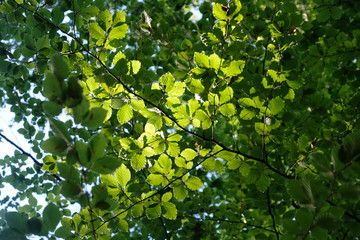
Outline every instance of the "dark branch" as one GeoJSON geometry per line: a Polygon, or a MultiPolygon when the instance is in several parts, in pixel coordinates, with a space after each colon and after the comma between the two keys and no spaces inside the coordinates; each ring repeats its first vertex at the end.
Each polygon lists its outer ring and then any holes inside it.
{"type": "Polygon", "coordinates": [[[169,119],[179,128],[186,133],[190,134],[202,140],[216,144],[223,148],[224,150],[238,154],[246,158],[254,160],[260,162],[264,163],[268,168],[279,175],[292,180],[293,177],[281,172],[272,166],[264,160],[247,154],[239,151],[227,148],[226,146],[214,139],[211,139],[198,134],[189,130],[182,126],[171,116],[164,110],[159,106],[143,97],[137,93],[128,86],[108,68],[103,61],[100,60],[97,56],[90,52],[90,50],[86,48],[79,39],[62,30],[61,28],[39,14],[28,9],[20,5],[24,9],[34,14],[45,21],[53,27],[58,29],[64,34],[73,39],[83,48],[85,52],[93,58],[105,69],[108,74],[124,87],[124,89],[138,98],[142,100],[149,105],[157,109],[165,116],[169,119]]]}
{"type": "MultiPolygon", "coordinates": [[[[4,139],[9,143],[19,150],[22,154],[27,156],[37,165],[41,167],[43,166],[43,164],[36,160],[32,155],[27,152],[22,148],[15,143],[11,140],[1,133],[0,132],[0,137],[4,139]]],[[[62,181],[62,179],[58,176],[54,174],[50,174],[59,181],[62,181]]]]}
{"type": "Polygon", "coordinates": [[[159,218],[165,233],[166,237],[167,240],[170,240],[171,238],[168,232],[167,231],[166,227],[162,218],[161,216],[160,218],[159,218]]]}
{"type": "Polygon", "coordinates": [[[273,226],[274,232],[276,235],[277,240],[279,240],[279,233],[276,227],[276,224],[274,214],[272,213],[271,206],[270,191],[269,192],[270,186],[267,190],[266,195],[267,195],[267,199],[268,211],[272,219],[273,226]]]}
{"type": "MultiPolygon", "coordinates": [[[[250,224],[242,221],[236,220],[225,219],[219,218],[212,218],[208,217],[200,218],[194,216],[184,215],[182,216],[178,216],[180,217],[187,218],[191,218],[196,219],[202,221],[212,221],[223,222],[234,223],[238,223],[243,224],[248,227],[252,227],[257,229],[261,229],[270,232],[275,233],[275,231],[262,226],[250,224]]],[[[249,230],[251,230],[250,228],[249,230]]]]}

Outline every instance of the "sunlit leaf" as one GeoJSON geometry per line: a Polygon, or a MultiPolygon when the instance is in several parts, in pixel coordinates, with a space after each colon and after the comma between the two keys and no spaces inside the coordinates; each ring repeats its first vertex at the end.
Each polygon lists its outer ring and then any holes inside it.
{"type": "Polygon", "coordinates": [[[117,180],[122,187],[125,187],[128,182],[130,181],[131,175],[130,170],[123,164],[121,164],[121,166],[115,170],[115,175],[117,180]]]}

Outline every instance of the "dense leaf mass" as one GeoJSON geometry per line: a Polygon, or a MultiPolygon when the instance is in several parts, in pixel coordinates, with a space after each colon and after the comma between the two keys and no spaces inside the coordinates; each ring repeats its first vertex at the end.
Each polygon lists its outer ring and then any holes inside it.
{"type": "Polygon", "coordinates": [[[25,239],[32,235],[44,239],[354,239],[360,235],[360,125],[360,60],[360,2],[345,0],[258,0],[254,1],[224,0],[209,1],[181,0],[125,0],[3,0],[0,7],[0,106],[9,106],[15,115],[13,121],[23,125],[17,132],[32,146],[30,153],[0,132],[1,141],[6,141],[18,148],[13,155],[4,157],[0,162],[2,168],[0,186],[2,194],[0,216],[0,239],[25,239]],[[6,184],[11,184],[18,192],[14,198],[6,197],[6,184]]]}

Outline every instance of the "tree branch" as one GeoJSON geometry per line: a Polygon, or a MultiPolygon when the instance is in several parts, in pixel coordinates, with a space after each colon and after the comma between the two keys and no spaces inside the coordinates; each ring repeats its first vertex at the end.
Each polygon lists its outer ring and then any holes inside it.
{"type": "MultiPolygon", "coordinates": [[[[225,150],[221,149],[223,150],[216,151],[218,152],[212,154],[205,158],[195,165],[190,169],[189,169],[184,173],[178,177],[170,181],[169,182],[169,183],[159,190],[147,197],[139,201],[133,203],[125,209],[114,216],[105,221],[99,226],[95,229],[95,231],[100,228],[105,224],[110,221],[117,218],[120,215],[128,211],[136,205],[149,199],[158,194],[159,194],[168,188],[171,184],[180,179],[191,171],[196,168],[205,161],[210,158],[225,150]]],[[[85,236],[92,233],[93,232],[89,232],[84,235],[85,236]]]]}
{"type": "Polygon", "coordinates": [[[274,216],[271,209],[271,203],[270,194],[270,190],[269,192],[270,186],[267,190],[266,195],[267,195],[267,199],[268,211],[272,219],[273,226],[274,232],[276,235],[277,240],[279,240],[279,233],[276,227],[275,217],[274,216]]]}
{"type": "MultiPolygon", "coordinates": [[[[275,233],[275,231],[271,229],[266,228],[266,227],[250,224],[242,221],[236,220],[225,219],[217,218],[209,218],[211,217],[199,218],[195,217],[195,216],[184,215],[182,216],[178,216],[180,217],[187,218],[191,218],[203,221],[215,221],[222,222],[235,223],[244,224],[246,226],[252,227],[257,229],[261,229],[270,232],[275,233]]],[[[250,228],[249,230],[251,230],[250,228]]]]}
{"type": "MultiPolygon", "coordinates": [[[[36,160],[32,155],[27,152],[22,148],[15,143],[11,140],[1,133],[0,132],[0,137],[4,139],[9,143],[19,150],[22,154],[27,156],[37,165],[41,167],[43,166],[43,164],[36,160]]],[[[62,179],[58,176],[55,174],[51,174],[51,176],[52,176],[58,180],[58,181],[62,181],[62,179]]]]}
{"type": "Polygon", "coordinates": [[[49,20],[45,18],[36,12],[34,12],[20,5],[24,9],[34,14],[45,21],[53,27],[56,28],[64,34],[69,37],[76,41],[84,51],[99,63],[111,77],[115,79],[119,83],[123,86],[126,91],[132,94],[136,97],[142,100],[149,105],[157,109],[165,116],[169,119],[179,128],[184,132],[194,136],[202,140],[216,144],[223,148],[224,150],[238,154],[246,158],[254,160],[260,162],[264,163],[268,168],[279,175],[292,180],[293,177],[281,172],[273,167],[268,163],[262,159],[255,157],[239,151],[227,148],[226,146],[214,139],[211,139],[191,131],[182,126],[169,114],[159,106],[148,100],[144,97],[137,93],[128,86],[108,68],[103,61],[100,60],[97,56],[90,52],[90,50],[86,48],[78,38],[64,31],[58,26],[54,24],[49,20]]]}
{"type": "Polygon", "coordinates": [[[171,238],[168,232],[167,231],[166,227],[163,220],[161,216],[159,218],[165,233],[166,237],[167,240],[170,240],[171,238]]]}

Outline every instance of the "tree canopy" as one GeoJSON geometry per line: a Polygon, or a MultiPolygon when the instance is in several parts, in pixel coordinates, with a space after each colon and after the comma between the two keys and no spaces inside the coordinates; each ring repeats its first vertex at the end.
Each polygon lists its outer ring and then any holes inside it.
{"type": "Polygon", "coordinates": [[[32,145],[32,152],[27,152],[0,131],[1,141],[11,143],[17,150],[0,161],[2,169],[0,181],[1,194],[6,195],[5,183],[12,185],[18,192],[15,197],[0,199],[0,239],[25,239],[36,236],[44,239],[354,239],[360,235],[360,125],[359,57],[360,49],[360,2],[347,0],[259,0],[253,1],[137,0],[5,0],[0,4],[0,104],[11,106],[15,122],[23,124],[18,133],[32,145]],[[46,199],[46,205],[39,204],[40,197],[46,199]]]}

